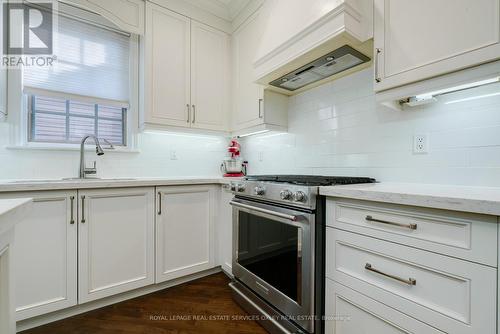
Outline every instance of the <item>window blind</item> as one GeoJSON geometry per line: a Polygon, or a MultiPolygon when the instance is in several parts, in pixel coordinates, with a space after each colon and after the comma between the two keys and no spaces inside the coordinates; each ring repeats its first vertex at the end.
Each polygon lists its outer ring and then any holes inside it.
{"type": "Polygon", "coordinates": [[[43,90],[53,93],[87,97],[104,100],[117,101],[128,104],[129,98],[129,75],[130,37],[126,34],[61,15],[58,16],[58,27],[54,41],[54,54],[58,57],[53,66],[41,67],[33,66],[24,68],[23,75],[23,84],[27,93],[43,90]]]}
{"type": "Polygon", "coordinates": [[[103,23],[105,19],[89,12],[83,12],[75,7],[59,6],[58,19],[58,27],[54,37],[54,54],[58,58],[52,67],[40,67],[28,66],[23,69],[23,80],[24,92],[27,98],[29,142],[62,143],[79,143],[84,136],[91,135],[106,139],[116,145],[126,145],[126,116],[129,107],[130,55],[130,37],[131,36],[103,23]]]}

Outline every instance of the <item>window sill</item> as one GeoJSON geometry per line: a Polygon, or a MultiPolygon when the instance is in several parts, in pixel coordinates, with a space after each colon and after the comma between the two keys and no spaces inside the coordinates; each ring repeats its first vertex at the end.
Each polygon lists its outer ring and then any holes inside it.
{"type": "MultiPolygon", "coordinates": [[[[33,145],[10,145],[5,147],[6,149],[11,150],[24,150],[47,151],[80,151],[80,145],[44,145],[46,144],[38,145],[33,145]]],[[[107,149],[103,147],[104,152],[114,154],[114,153],[125,154],[135,154],[140,153],[140,150],[136,149],[115,147],[115,149],[107,149]]],[[[85,151],[95,151],[95,146],[91,145],[86,145],[85,151]]]]}

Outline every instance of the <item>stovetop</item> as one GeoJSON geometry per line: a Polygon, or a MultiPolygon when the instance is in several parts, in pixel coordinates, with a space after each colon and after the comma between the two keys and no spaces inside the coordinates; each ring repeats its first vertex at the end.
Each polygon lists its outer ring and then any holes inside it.
{"type": "Polygon", "coordinates": [[[307,175],[252,175],[245,178],[247,181],[270,182],[288,184],[308,186],[325,186],[340,185],[364,183],[372,183],[376,182],[375,179],[367,177],[357,177],[335,176],[307,175]]]}
{"type": "Polygon", "coordinates": [[[230,188],[236,197],[246,198],[273,203],[285,204],[302,208],[314,209],[316,205],[316,200],[319,190],[319,186],[327,186],[351,184],[366,183],[374,183],[376,179],[365,177],[343,177],[329,176],[307,175],[254,175],[252,176],[247,176],[244,180],[234,181],[230,183],[230,188]]]}

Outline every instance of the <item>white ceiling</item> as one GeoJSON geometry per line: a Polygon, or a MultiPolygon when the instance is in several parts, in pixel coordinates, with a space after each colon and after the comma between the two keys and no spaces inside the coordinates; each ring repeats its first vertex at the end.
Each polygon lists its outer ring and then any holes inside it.
{"type": "Polygon", "coordinates": [[[195,6],[205,10],[225,20],[229,21],[233,21],[236,16],[252,1],[257,1],[255,0],[184,0],[195,6]]]}

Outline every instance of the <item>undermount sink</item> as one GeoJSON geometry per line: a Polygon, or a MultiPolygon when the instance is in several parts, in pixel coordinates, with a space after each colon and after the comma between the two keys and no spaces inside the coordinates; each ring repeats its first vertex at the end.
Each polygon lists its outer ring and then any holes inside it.
{"type": "Polygon", "coordinates": [[[136,178],[83,178],[85,179],[81,178],[74,177],[76,178],[51,179],[41,180],[22,180],[10,181],[7,183],[48,183],[59,182],[78,181],[98,181],[102,182],[111,181],[129,181],[136,180],[136,178]]]}
{"type": "Polygon", "coordinates": [[[64,178],[60,181],[127,181],[136,180],[136,178],[89,178],[81,178],[76,177],[72,178],[64,178]]]}

